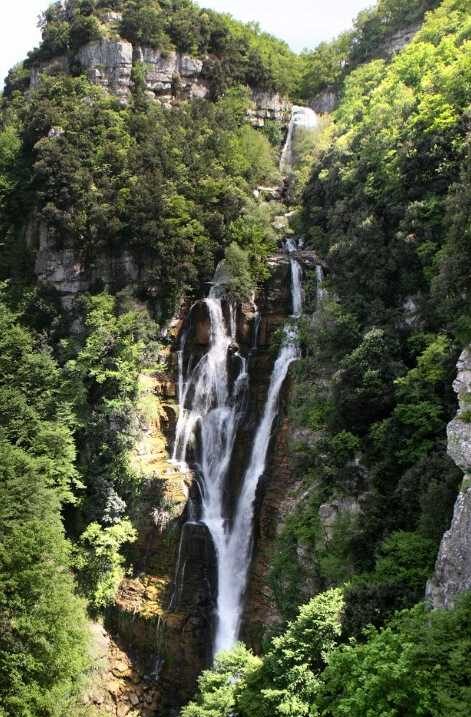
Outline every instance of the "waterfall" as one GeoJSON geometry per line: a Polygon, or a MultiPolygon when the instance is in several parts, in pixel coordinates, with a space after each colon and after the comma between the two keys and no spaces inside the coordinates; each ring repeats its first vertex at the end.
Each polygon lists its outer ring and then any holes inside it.
{"type": "Polygon", "coordinates": [[[273,424],[278,410],[278,398],[290,364],[297,357],[297,347],[292,332],[286,330],[285,339],[275,363],[270,382],[267,399],[262,418],[256,433],[249,465],[245,473],[232,529],[227,538],[218,568],[218,581],[217,621],[214,653],[231,648],[238,638],[243,607],[243,600],[246,587],[252,549],[253,524],[256,492],[260,479],[264,473],[273,424]]]}
{"type": "Polygon", "coordinates": [[[317,303],[317,309],[321,308],[320,307],[322,302],[326,295],[326,291],[323,287],[324,273],[321,265],[317,264],[316,267],[316,271],[317,289],[316,293],[317,303]]]}
{"type": "Polygon", "coordinates": [[[291,255],[299,249],[299,242],[292,238],[287,238],[285,241],[285,249],[290,256],[291,278],[292,308],[292,314],[293,318],[299,318],[302,312],[302,269],[300,263],[291,255]]]}
{"type": "MultiPolygon", "coordinates": [[[[209,350],[200,360],[193,369],[187,380],[179,377],[179,385],[183,386],[183,394],[179,401],[179,412],[173,456],[173,461],[185,466],[188,446],[193,439],[194,430],[198,424],[202,423],[212,410],[223,409],[228,401],[228,379],[227,366],[228,350],[231,343],[231,339],[226,330],[220,299],[208,298],[204,301],[209,312],[210,328],[209,350]],[[188,400],[191,396],[191,408],[188,407],[188,400]]],[[[183,371],[183,360],[181,364],[183,371]]]]}
{"type": "MultiPolygon", "coordinates": [[[[201,503],[201,520],[207,527],[212,539],[216,553],[218,586],[214,653],[230,648],[238,638],[252,550],[255,501],[258,484],[264,472],[274,422],[278,412],[279,396],[290,365],[297,357],[297,333],[289,324],[285,327],[284,338],[273,368],[263,413],[255,435],[249,462],[242,480],[241,490],[231,522],[226,512],[226,483],[238,429],[247,409],[249,376],[247,358],[238,352],[230,353],[236,341],[236,307],[229,303],[229,319],[227,327],[224,317],[220,292],[215,287],[204,301],[209,317],[210,331],[208,350],[192,368],[191,358],[185,375],[184,353],[187,333],[183,334],[178,354],[179,413],[176,431],[173,461],[181,466],[186,466],[188,447],[194,443],[197,428],[199,439],[199,463],[201,503]],[[238,362],[237,370],[228,371],[230,361],[233,370],[238,362]],[[236,374],[231,382],[230,376],[236,374]]],[[[293,317],[300,316],[302,309],[301,266],[292,254],[297,251],[298,245],[294,239],[288,238],[285,242],[285,250],[290,256],[293,317]]],[[[184,579],[185,565],[181,553],[181,539],[173,594],[169,608],[176,608],[184,579]]],[[[255,316],[255,345],[257,339],[259,318],[258,311],[255,316]]]]}
{"type": "Polygon", "coordinates": [[[293,106],[286,141],[282,151],[280,162],[280,171],[283,174],[288,174],[292,168],[293,162],[293,142],[299,130],[310,130],[315,129],[319,121],[318,115],[312,109],[295,105],[293,106]]]}
{"type": "MultiPolygon", "coordinates": [[[[280,393],[290,365],[298,356],[297,333],[289,324],[285,329],[283,342],[273,368],[265,406],[261,420],[256,432],[249,464],[244,475],[231,531],[226,536],[218,566],[218,586],[217,619],[214,654],[231,648],[238,638],[243,609],[243,603],[252,553],[253,537],[253,525],[256,494],[259,482],[265,471],[267,456],[274,422],[278,412],[278,404],[280,393]]],[[[302,312],[301,266],[295,258],[290,257],[292,281],[291,285],[293,309],[293,316],[298,317],[302,312]]],[[[298,248],[294,239],[286,239],[285,248],[289,254],[298,248]]]]}

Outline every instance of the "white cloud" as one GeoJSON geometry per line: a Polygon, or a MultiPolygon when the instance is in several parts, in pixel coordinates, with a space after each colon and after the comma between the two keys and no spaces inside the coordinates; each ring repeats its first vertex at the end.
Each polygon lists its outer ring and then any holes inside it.
{"type": "MultiPolygon", "coordinates": [[[[224,12],[229,12],[242,21],[258,21],[262,28],[284,39],[297,51],[305,47],[312,47],[322,40],[329,39],[349,27],[354,16],[362,9],[372,4],[372,0],[201,0],[200,4],[224,12]]],[[[39,43],[40,35],[37,25],[37,16],[49,6],[50,0],[0,0],[0,82],[6,75],[9,68],[24,58],[29,50],[39,43]]]]}

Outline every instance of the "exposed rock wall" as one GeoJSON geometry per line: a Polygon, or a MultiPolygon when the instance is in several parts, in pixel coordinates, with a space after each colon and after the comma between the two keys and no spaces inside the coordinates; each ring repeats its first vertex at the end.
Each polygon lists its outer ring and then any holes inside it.
{"type": "Polygon", "coordinates": [[[139,395],[134,432],[137,440],[130,459],[141,485],[140,496],[130,508],[134,524],[138,530],[138,539],[133,548],[134,573],[123,580],[114,604],[107,612],[105,622],[110,639],[108,659],[111,665],[102,676],[98,675],[86,697],[89,703],[105,705],[107,714],[127,715],[126,709],[136,716],[149,717],[158,705],[163,708],[177,706],[192,696],[199,673],[210,663],[214,585],[213,572],[215,561],[212,545],[204,525],[188,522],[188,499],[192,492],[194,477],[191,472],[183,472],[169,462],[177,412],[173,364],[173,356],[168,354],[168,374],[143,374],[139,381],[139,395]],[[116,650],[121,654],[116,667],[116,650]]]}
{"type": "Polygon", "coordinates": [[[310,106],[316,113],[321,114],[330,113],[334,111],[338,105],[340,94],[338,89],[333,87],[328,87],[323,90],[310,102],[310,106]]]}
{"type": "Polygon", "coordinates": [[[103,39],[87,43],[79,49],[77,59],[91,82],[107,89],[125,102],[130,90],[133,56],[133,45],[125,40],[115,40],[103,39]]]}
{"type": "Polygon", "coordinates": [[[455,463],[465,474],[461,490],[456,501],[451,526],[442,539],[433,577],[427,585],[427,596],[435,608],[443,607],[448,608],[453,607],[457,596],[464,591],[471,590],[471,347],[467,347],[462,353],[457,364],[458,372],[454,387],[459,399],[459,409],[456,417],[450,423],[447,430],[448,440],[448,453],[455,463]]]}
{"type": "Polygon", "coordinates": [[[117,290],[143,279],[143,274],[130,254],[123,252],[118,255],[113,255],[102,252],[97,252],[94,257],[86,262],[78,255],[70,242],[58,247],[49,234],[46,226],[33,217],[26,230],[26,241],[29,248],[33,250],[35,255],[34,270],[39,283],[45,286],[52,287],[57,291],[64,309],[70,310],[73,306],[75,298],[98,284],[111,290],[117,290]]]}
{"type": "Polygon", "coordinates": [[[249,579],[243,626],[243,637],[252,648],[259,652],[267,635],[274,632],[283,622],[269,581],[269,577],[277,542],[288,516],[294,512],[300,496],[301,481],[294,471],[290,460],[289,445],[291,428],[286,414],[290,391],[289,379],[284,388],[277,431],[259,496],[259,507],[255,529],[255,550],[249,579]]]}
{"type": "Polygon", "coordinates": [[[95,710],[92,714],[96,714],[105,717],[155,717],[156,711],[160,703],[160,689],[150,675],[146,674],[136,666],[132,658],[114,641],[103,627],[97,623],[92,623],[91,627],[92,635],[93,671],[89,679],[89,683],[82,696],[81,703],[87,708],[95,710]]]}
{"type": "Polygon", "coordinates": [[[391,58],[409,44],[413,39],[422,26],[422,22],[418,22],[400,29],[388,38],[383,45],[379,54],[389,58],[391,58]]]}
{"type": "MultiPolygon", "coordinates": [[[[209,86],[203,76],[204,60],[174,51],[165,52],[150,47],[133,46],[130,42],[118,37],[94,40],[79,48],[75,60],[92,83],[102,87],[117,97],[123,105],[129,101],[133,84],[132,73],[135,66],[140,63],[144,70],[144,83],[149,96],[166,105],[170,105],[183,99],[204,98],[208,96],[209,86]]],[[[249,119],[256,126],[262,126],[268,121],[289,122],[291,104],[277,93],[268,93],[254,89],[252,93],[253,107],[249,113],[249,119]]],[[[71,64],[65,55],[34,65],[31,71],[30,85],[31,89],[37,87],[42,74],[68,74],[71,64]]]]}

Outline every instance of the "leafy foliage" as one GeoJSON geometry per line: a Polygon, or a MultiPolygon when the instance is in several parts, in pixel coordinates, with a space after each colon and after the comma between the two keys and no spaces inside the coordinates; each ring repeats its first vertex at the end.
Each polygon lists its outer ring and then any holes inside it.
{"type": "Polygon", "coordinates": [[[318,597],[301,610],[300,619],[290,626],[284,636],[275,639],[262,664],[253,666],[250,654],[241,654],[240,647],[224,655],[225,670],[222,676],[219,664],[200,681],[197,702],[185,707],[183,717],[216,717],[217,713],[241,717],[264,717],[275,714],[293,717],[326,715],[337,717],[348,714],[363,717],[368,714],[381,714],[390,717],[437,717],[444,714],[460,716],[468,714],[470,694],[469,658],[471,653],[470,630],[471,602],[467,595],[454,610],[429,612],[421,605],[401,613],[385,628],[378,631],[371,627],[363,644],[337,645],[339,594],[333,592],[318,597]],[[327,639],[321,661],[317,663],[319,644],[317,630],[320,626],[327,639]],[[215,694],[222,697],[229,693],[229,699],[213,701],[215,694]],[[224,686],[219,692],[213,689],[222,682],[224,686]],[[309,649],[309,640],[314,640],[313,650],[309,649]]]}
{"type": "Polygon", "coordinates": [[[300,94],[305,99],[311,99],[321,92],[327,90],[336,94],[340,92],[344,80],[358,66],[375,58],[389,55],[388,46],[396,32],[414,26],[422,20],[426,12],[435,8],[440,4],[440,0],[379,0],[375,5],[360,12],[355,20],[353,30],[343,33],[331,42],[322,42],[311,52],[305,51],[302,57],[303,63],[300,82],[300,94]]]}
{"type": "Polygon", "coordinates": [[[90,523],[80,538],[79,546],[75,563],[79,571],[79,580],[83,588],[84,593],[88,596],[91,607],[98,611],[113,601],[120,583],[124,575],[123,566],[124,560],[119,551],[122,545],[136,540],[136,531],[128,520],[123,520],[103,529],[98,523],[90,523]]]}
{"type": "Polygon", "coordinates": [[[263,91],[276,91],[288,94],[295,88],[299,64],[298,57],[291,51],[286,43],[262,31],[255,23],[243,24],[228,15],[201,8],[190,0],[125,0],[101,2],[79,2],[75,0],[67,0],[64,4],[56,2],[43,14],[41,19],[42,43],[28,58],[28,65],[67,53],[72,56],[83,44],[109,35],[118,29],[121,36],[136,45],[147,46],[166,52],[173,50],[205,58],[204,73],[210,84],[213,98],[219,96],[230,87],[239,84],[246,84],[263,91]],[[111,6],[122,13],[122,18],[117,28],[110,27],[108,22],[104,22],[104,11],[111,6]]]}
{"type": "Polygon", "coordinates": [[[71,430],[71,411],[65,400],[65,390],[57,364],[19,323],[2,300],[0,304],[1,367],[0,392],[3,407],[0,418],[0,605],[2,627],[0,637],[0,709],[4,715],[23,717],[39,714],[61,715],[74,692],[77,680],[87,664],[87,641],[84,604],[75,596],[69,547],[65,539],[60,514],[61,501],[72,499],[71,486],[76,481],[75,452],[71,430]]]}

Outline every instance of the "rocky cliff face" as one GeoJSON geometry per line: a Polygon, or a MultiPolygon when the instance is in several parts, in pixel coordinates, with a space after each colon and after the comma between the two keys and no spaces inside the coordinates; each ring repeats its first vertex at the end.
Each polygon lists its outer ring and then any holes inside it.
{"type": "Polygon", "coordinates": [[[380,54],[388,58],[392,57],[409,44],[413,39],[422,26],[421,22],[406,26],[397,31],[387,39],[381,49],[380,54]]]}
{"type": "Polygon", "coordinates": [[[461,490],[456,501],[451,527],[443,537],[436,564],[434,576],[427,585],[427,596],[435,608],[449,608],[453,606],[457,596],[464,591],[471,590],[471,346],[462,352],[457,366],[458,372],[454,387],[459,399],[459,409],[456,417],[450,423],[447,430],[448,440],[448,453],[455,463],[465,473],[461,490]]]}
{"type": "MultiPolygon", "coordinates": [[[[92,685],[84,697],[85,702],[96,706],[106,714],[151,717],[157,706],[165,714],[188,700],[192,696],[199,673],[210,664],[216,591],[214,547],[206,527],[197,521],[199,493],[195,475],[170,463],[177,411],[175,388],[175,353],[168,352],[166,374],[142,374],[135,423],[136,444],[132,456],[133,467],[142,480],[141,496],[131,512],[139,535],[133,558],[134,572],[123,580],[114,605],[107,611],[104,634],[97,626],[99,656],[92,685]]],[[[231,475],[234,498],[237,494],[243,469],[249,456],[254,432],[264,405],[274,358],[271,347],[274,334],[284,323],[291,312],[290,263],[284,254],[270,259],[272,275],[256,299],[262,315],[256,353],[250,359],[250,396],[246,423],[238,435],[231,475]]],[[[262,508],[256,563],[260,564],[260,555],[269,554],[275,516],[284,517],[290,502],[283,503],[294,477],[289,474],[287,446],[288,426],[284,416],[289,389],[286,385],[269,468],[265,476],[266,500],[261,490],[257,500],[262,508]]],[[[191,310],[191,330],[187,336],[190,351],[195,357],[204,352],[209,339],[209,326],[203,303],[196,303],[191,310]]],[[[249,303],[239,307],[237,318],[237,340],[245,355],[250,355],[253,344],[254,306],[249,303]]],[[[252,633],[257,622],[264,619],[259,606],[250,599],[246,616],[246,630],[252,633]]],[[[255,568],[248,592],[256,596],[261,582],[255,568]]],[[[184,327],[179,317],[169,329],[175,338],[184,327]]],[[[308,263],[313,260],[310,252],[300,252],[308,263]]]]}
{"type": "Polygon", "coordinates": [[[334,111],[338,105],[340,94],[339,90],[334,87],[328,87],[323,90],[311,101],[310,106],[316,113],[321,114],[329,113],[334,111]]]}
{"type": "Polygon", "coordinates": [[[49,235],[47,227],[33,216],[26,230],[26,241],[29,248],[33,250],[35,258],[34,263],[34,270],[38,281],[41,285],[54,288],[57,292],[63,306],[67,310],[72,309],[76,297],[82,293],[90,290],[95,286],[99,285],[112,291],[137,283],[145,278],[145,271],[138,266],[131,255],[126,252],[115,255],[111,255],[104,253],[96,253],[92,260],[87,261],[86,265],[77,254],[71,242],[67,242],[59,248],[49,235]]]}
{"type": "MultiPolygon", "coordinates": [[[[142,67],[143,79],[148,96],[167,106],[184,99],[205,98],[210,94],[208,84],[204,78],[204,60],[189,55],[171,51],[166,52],[146,46],[134,46],[129,42],[117,36],[114,31],[113,37],[92,41],[82,46],[71,62],[67,56],[60,56],[36,65],[31,70],[30,86],[33,90],[38,84],[42,74],[53,74],[68,73],[71,65],[78,65],[92,83],[102,87],[117,97],[122,104],[126,104],[130,99],[133,82],[133,68],[142,67]]],[[[288,124],[292,104],[276,93],[263,92],[254,88],[252,93],[253,107],[248,115],[255,126],[263,126],[268,121],[278,121],[288,124]]],[[[115,25],[117,13],[112,13],[115,25]]]]}

